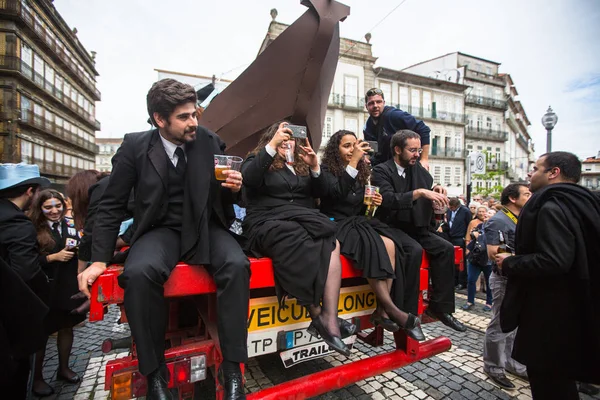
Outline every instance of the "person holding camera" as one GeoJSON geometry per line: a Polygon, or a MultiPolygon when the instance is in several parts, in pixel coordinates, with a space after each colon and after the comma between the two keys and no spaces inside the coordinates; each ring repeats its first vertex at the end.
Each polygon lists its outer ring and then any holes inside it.
{"type": "MultiPolygon", "coordinates": [[[[527,377],[526,367],[511,357],[516,330],[508,333],[503,332],[500,325],[500,311],[505,294],[507,279],[498,269],[494,262],[492,269],[493,271],[490,276],[488,288],[492,291],[492,315],[485,334],[483,358],[484,362],[484,371],[495,384],[504,389],[514,389],[515,385],[506,377],[505,371],[520,377],[527,377]]],[[[488,258],[493,261],[498,251],[500,241],[499,232],[503,233],[507,246],[514,249],[516,225],[521,211],[532,194],[527,185],[522,183],[513,183],[504,188],[501,195],[502,210],[491,217],[484,227],[484,232],[486,239],[488,258]]]]}
{"type": "MultiPolygon", "coordinates": [[[[420,321],[415,315],[402,311],[404,300],[404,275],[401,271],[396,275],[396,268],[403,269],[403,254],[401,241],[394,236],[394,230],[379,220],[371,217],[376,213],[376,208],[381,205],[382,197],[378,192],[372,193],[371,206],[365,205],[363,199],[366,199],[366,185],[370,185],[371,169],[365,154],[373,152],[368,142],[358,140],[353,132],[342,130],[335,133],[329,140],[324,152],[322,166],[325,186],[323,191],[327,194],[321,195],[321,211],[337,222],[337,237],[341,247],[341,253],[353,261],[354,266],[362,270],[377,297],[377,308],[371,317],[371,321],[375,326],[380,325],[387,330],[393,332],[403,328],[408,335],[416,340],[426,340],[420,326],[420,321]],[[394,279],[396,279],[395,296],[390,295],[394,279]]],[[[418,285],[418,280],[410,285],[418,285]]]]}
{"type": "MultiPolygon", "coordinates": [[[[468,279],[467,286],[467,302],[461,308],[466,311],[469,310],[474,306],[476,287],[476,283],[482,272],[484,275],[486,288],[489,288],[489,279],[492,270],[490,261],[487,255],[487,247],[483,228],[483,224],[489,219],[487,216],[488,209],[484,206],[478,206],[476,210],[476,216],[469,224],[465,238],[468,279]]],[[[492,294],[490,289],[486,290],[486,304],[482,311],[491,311],[492,303],[492,294]]]]}
{"type": "MultiPolygon", "coordinates": [[[[61,380],[71,384],[77,384],[81,378],[69,368],[69,359],[73,341],[73,327],[85,319],[85,314],[72,312],[83,303],[83,298],[75,299],[70,298],[78,293],[76,248],[79,244],[80,238],[73,219],[65,217],[66,206],[63,194],[51,189],[45,189],[39,193],[33,204],[30,217],[37,231],[37,239],[41,254],[39,260],[42,268],[51,280],[51,286],[50,295],[48,300],[49,312],[45,320],[45,334],[49,335],[58,331],[57,342],[59,363],[57,374],[57,380],[61,380]]],[[[33,393],[39,396],[50,396],[53,392],[53,388],[45,382],[42,373],[45,349],[37,352],[34,376],[33,393]]]]}
{"type": "Polygon", "coordinates": [[[286,297],[295,298],[298,304],[307,307],[312,320],[311,332],[316,331],[331,348],[348,357],[350,351],[342,340],[340,325],[345,326],[337,317],[341,280],[341,266],[339,244],[335,237],[337,225],[315,208],[315,199],[320,197],[322,185],[318,182],[324,178],[316,155],[307,139],[292,139],[293,132],[286,122],[277,122],[268,128],[242,166],[244,181],[244,195],[247,206],[247,213],[242,226],[248,238],[247,249],[257,256],[266,256],[272,259],[278,298],[282,307],[286,297]]]}

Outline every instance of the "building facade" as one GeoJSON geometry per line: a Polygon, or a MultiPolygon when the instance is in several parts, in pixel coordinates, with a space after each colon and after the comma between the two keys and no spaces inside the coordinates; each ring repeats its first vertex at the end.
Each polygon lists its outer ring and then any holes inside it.
{"type": "Polygon", "coordinates": [[[110,172],[112,169],[112,165],[111,161],[116,152],[120,146],[122,142],[123,138],[96,138],[96,144],[98,147],[98,153],[96,156],[96,169],[101,172],[110,172]]]}
{"type": "Polygon", "coordinates": [[[38,164],[41,174],[57,184],[64,184],[76,171],[94,168],[96,151],[95,132],[100,130],[100,124],[95,117],[95,102],[100,100],[100,93],[97,89],[95,79],[97,75],[94,59],[77,39],[76,29],[71,30],[59,14],[50,0],[5,0],[0,2],[0,146],[1,162],[21,162],[38,164]]]}
{"type": "Polygon", "coordinates": [[[402,71],[463,84],[469,87],[465,97],[465,110],[467,122],[465,133],[465,142],[467,153],[475,151],[484,152],[487,158],[488,179],[473,179],[473,192],[488,190],[499,186],[503,187],[512,182],[525,180],[530,165],[533,161],[533,146],[528,130],[530,123],[520,102],[516,99],[518,93],[510,75],[499,73],[499,63],[459,52],[455,52],[410,66],[402,71]]]}
{"type": "Polygon", "coordinates": [[[600,150],[596,157],[590,157],[582,161],[582,174],[580,184],[585,187],[591,190],[600,190],[600,150]]]}

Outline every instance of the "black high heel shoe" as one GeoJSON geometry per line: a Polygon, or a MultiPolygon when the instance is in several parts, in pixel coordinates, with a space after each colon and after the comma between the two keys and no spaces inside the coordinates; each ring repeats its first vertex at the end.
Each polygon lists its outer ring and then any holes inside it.
{"type": "Polygon", "coordinates": [[[417,317],[409,313],[407,322],[403,329],[405,331],[406,335],[417,341],[424,341],[426,338],[421,328],[420,319],[417,317]]]}
{"type": "MultiPolygon", "coordinates": [[[[351,336],[355,334],[357,330],[357,326],[354,324],[343,319],[339,317],[337,319],[340,330],[341,338],[343,339],[351,336]]],[[[312,321],[307,330],[308,333],[317,338],[318,333],[316,328],[312,321]]]]}
{"type": "Polygon", "coordinates": [[[326,343],[333,349],[343,355],[347,357],[351,354],[350,350],[342,340],[339,336],[335,336],[331,335],[327,329],[323,325],[320,319],[318,318],[313,319],[312,323],[314,327],[325,343],[326,343]]]}

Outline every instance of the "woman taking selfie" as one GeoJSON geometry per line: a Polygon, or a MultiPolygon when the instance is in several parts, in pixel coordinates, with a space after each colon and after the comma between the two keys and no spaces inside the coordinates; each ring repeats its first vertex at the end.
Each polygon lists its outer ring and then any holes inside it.
{"type": "MultiPolygon", "coordinates": [[[[79,236],[72,219],[65,217],[66,205],[63,197],[58,191],[47,189],[40,192],[31,209],[31,219],[36,228],[40,253],[40,265],[50,279],[50,293],[47,303],[50,309],[45,320],[45,333],[49,335],[57,332],[58,366],[57,379],[73,384],[80,382],[80,377],[69,368],[69,358],[73,342],[73,327],[85,319],[85,314],[71,313],[82,303],[82,299],[74,300],[70,298],[79,292],[77,280],[77,259],[75,252],[79,242],[79,236]]],[[[37,352],[34,378],[33,393],[39,396],[50,396],[53,392],[53,388],[44,381],[42,372],[45,350],[37,352]]]]}
{"type": "Polygon", "coordinates": [[[381,205],[382,196],[370,186],[370,166],[365,158],[366,154],[371,150],[367,142],[359,142],[353,132],[342,130],[335,133],[328,142],[323,156],[322,169],[324,186],[321,197],[321,211],[337,222],[337,238],[340,243],[342,254],[352,260],[355,267],[361,269],[377,296],[377,308],[371,317],[371,322],[393,332],[403,328],[408,336],[416,340],[424,340],[425,338],[420,328],[420,322],[417,317],[401,310],[395,303],[390,294],[395,277],[400,276],[396,283],[397,303],[403,304],[403,274],[401,273],[402,251],[401,243],[394,238],[393,229],[382,222],[372,217],[377,206],[381,205]],[[395,268],[399,268],[398,275],[395,268]]]}
{"type": "Polygon", "coordinates": [[[316,330],[330,347],[347,356],[351,353],[341,339],[340,324],[337,317],[341,278],[341,264],[339,254],[339,245],[335,238],[335,224],[314,208],[315,198],[319,196],[319,181],[322,177],[317,157],[307,140],[292,139],[292,132],[284,121],[273,125],[263,134],[256,148],[247,158],[242,166],[247,213],[243,223],[244,232],[248,238],[247,249],[258,256],[266,256],[272,258],[278,298],[282,307],[286,297],[295,298],[299,304],[308,308],[312,321],[310,332],[316,330]]]}

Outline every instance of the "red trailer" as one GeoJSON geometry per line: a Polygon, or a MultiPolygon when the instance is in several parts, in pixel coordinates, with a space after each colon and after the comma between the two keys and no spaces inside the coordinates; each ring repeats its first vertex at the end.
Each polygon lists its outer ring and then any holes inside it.
{"type": "MultiPolygon", "coordinates": [[[[165,356],[170,375],[169,387],[178,389],[180,399],[193,399],[195,384],[206,379],[209,368],[214,378],[222,360],[216,322],[216,286],[204,267],[179,263],[164,286],[165,296],[169,302],[169,319],[166,338],[168,344],[165,356]],[[188,309],[192,303],[194,319],[182,317],[183,300],[188,309]]],[[[249,358],[279,352],[283,369],[333,353],[328,346],[306,332],[310,319],[304,309],[291,300],[286,301],[287,309],[279,308],[274,290],[274,280],[271,261],[267,258],[251,259],[250,299],[248,329],[248,344],[249,358]]],[[[435,355],[450,349],[451,343],[447,337],[439,337],[420,343],[408,337],[400,330],[394,334],[396,350],[365,359],[347,362],[341,365],[250,394],[248,399],[302,399],[316,396],[435,355]]],[[[358,334],[343,340],[350,346],[358,339],[374,346],[383,345],[383,331],[378,327],[367,334],[363,331],[373,327],[368,320],[375,307],[375,296],[361,275],[361,271],[354,269],[349,261],[342,256],[342,288],[339,303],[339,316],[358,325],[358,334]]],[[[135,344],[129,339],[115,341],[108,339],[103,344],[103,351],[107,352],[116,347],[131,347],[130,355],[108,362],[106,367],[105,390],[111,391],[111,400],[129,399],[144,396],[146,391],[146,380],[138,371],[135,344]]],[[[122,266],[112,265],[95,281],[91,291],[90,322],[103,320],[106,304],[118,304],[121,309],[121,323],[128,322],[123,305],[123,290],[118,286],[117,278],[123,270],[122,266]]],[[[419,313],[422,317],[427,305],[428,279],[428,261],[424,254],[421,270],[419,302],[419,313]]],[[[462,264],[462,249],[456,247],[455,252],[455,264],[462,264]]],[[[217,399],[222,398],[222,389],[215,378],[217,399]]],[[[432,321],[425,318],[424,323],[432,321]]]]}

